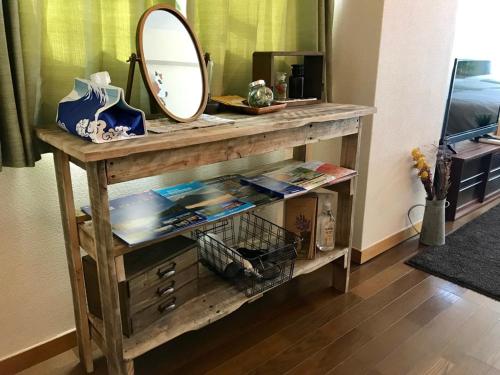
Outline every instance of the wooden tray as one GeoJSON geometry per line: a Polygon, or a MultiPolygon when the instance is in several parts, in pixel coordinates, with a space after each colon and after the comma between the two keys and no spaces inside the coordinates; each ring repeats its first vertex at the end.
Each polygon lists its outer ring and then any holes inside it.
{"type": "Polygon", "coordinates": [[[265,107],[252,107],[248,105],[246,99],[242,97],[234,95],[235,96],[222,96],[212,97],[212,100],[220,103],[229,110],[232,110],[249,114],[254,115],[259,115],[279,111],[287,107],[287,103],[278,103],[265,107]]]}

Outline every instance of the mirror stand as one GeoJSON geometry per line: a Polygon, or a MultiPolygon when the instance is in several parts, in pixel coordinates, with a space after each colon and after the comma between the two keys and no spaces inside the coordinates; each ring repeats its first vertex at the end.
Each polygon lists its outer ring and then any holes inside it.
{"type": "MultiPolygon", "coordinates": [[[[136,53],[132,53],[129,58],[126,62],[130,64],[129,69],[126,88],[125,93],[125,101],[130,104],[133,82],[134,82],[135,68],[136,63],[141,64],[141,59],[136,53]]],[[[150,112],[152,114],[147,117],[150,118],[164,117],[164,116],[157,104],[153,96],[148,92],[149,96],[150,108],[150,112]]]]}
{"type": "Polygon", "coordinates": [[[129,58],[126,62],[130,64],[129,66],[129,70],[128,74],[127,83],[125,94],[125,100],[129,105],[130,103],[131,93],[132,89],[135,71],[135,64],[140,61],[140,59],[137,55],[136,53],[132,53],[129,58]]]}

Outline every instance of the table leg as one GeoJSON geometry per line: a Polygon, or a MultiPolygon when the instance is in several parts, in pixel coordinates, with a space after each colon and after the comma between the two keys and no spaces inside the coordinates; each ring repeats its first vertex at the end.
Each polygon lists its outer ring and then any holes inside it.
{"type": "Polygon", "coordinates": [[[89,324],[87,314],[86,295],[80,251],[72,185],[68,155],[59,150],[54,150],[54,161],[63,229],[64,235],[69,275],[72,292],[75,320],[76,331],[80,361],[88,373],[93,372],[93,363],[89,324]]]}
{"type": "MultiPolygon", "coordinates": [[[[351,187],[348,192],[338,192],[337,223],[337,243],[348,246],[348,251],[345,256],[336,260],[333,264],[333,279],[332,281],[334,288],[342,292],[348,292],[349,288],[350,265],[351,261],[352,243],[354,223],[354,215],[356,192],[357,176],[351,182],[351,187]]],[[[353,169],[358,171],[359,165],[359,157],[361,134],[361,118],[360,120],[360,126],[357,134],[353,134],[342,137],[341,156],[340,165],[347,168],[353,169]]]]}
{"type": "Polygon", "coordinates": [[[110,220],[107,181],[104,161],[90,163],[86,165],[95,239],[97,264],[102,313],[103,317],[104,337],[108,370],[109,374],[126,375],[133,375],[133,362],[124,360],[123,355],[123,340],[116,264],[113,250],[113,240],[110,220]]]}

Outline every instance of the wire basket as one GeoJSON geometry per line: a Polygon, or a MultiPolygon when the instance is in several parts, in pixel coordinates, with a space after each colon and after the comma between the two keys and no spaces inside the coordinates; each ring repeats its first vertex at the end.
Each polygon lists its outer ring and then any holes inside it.
{"type": "Polygon", "coordinates": [[[285,282],[292,278],[296,253],[297,242],[301,240],[296,235],[273,223],[256,215],[247,213],[239,216],[239,224],[236,231],[235,218],[230,218],[207,225],[194,232],[198,242],[200,261],[211,270],[234,283],[238,289],[244,291],[247,296],[252,296],[272,288],[285,282]]]}

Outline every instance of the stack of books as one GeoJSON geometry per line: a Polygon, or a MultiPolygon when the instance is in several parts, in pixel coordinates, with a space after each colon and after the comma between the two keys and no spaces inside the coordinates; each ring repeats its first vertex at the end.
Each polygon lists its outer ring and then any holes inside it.
{"type": "Polygon", "coordinates": [[[313,161],[302,163],[286,167],[267,173],[251,177],[242,178],[242,183],[251,185],[261,191],[284,198],[288,198],[299,195],[324,185],[331,184],[333,181],[340,182],[355,175],[356,171],[320,161],[313,161]]]}

